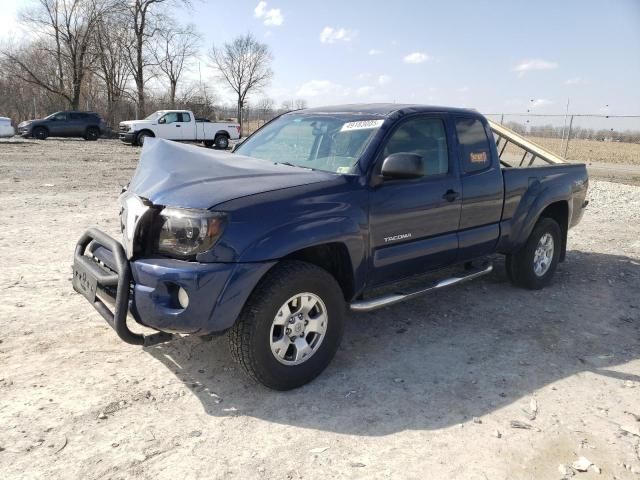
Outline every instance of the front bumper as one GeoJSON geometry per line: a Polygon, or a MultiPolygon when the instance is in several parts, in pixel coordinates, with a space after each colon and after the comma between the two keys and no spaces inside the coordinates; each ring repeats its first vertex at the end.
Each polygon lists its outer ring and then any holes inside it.
{"type": "Polygon", "coordinates": [[[272,266],[274,262],[244,264],[238,263],[201,263],[162,258],[153,258],[128,261],[123,248],[119,242],[97,229],[88,229],[77,243],[74,258],[73,287],[77,292],[82,293],[125,342],[138,345],[149,345],[170,340],[173,333],[205,335],[224,331],[232,326],[248,296],[264,273],[272,266]],[[157,330],[156,334],[145,336],[132,332],[126,324],[129,313],[138,324],[157,330]],[[181,307],[177,297],[180,287],[185,290],[190,300],[185,309],[181,307]],[[114,306],[112,311],[107,304],[114,306]]]}
{"type": "Polygon", "coordinates": [[[136,132],[124,132],[120,131],[119,134],[119,139],[124,143],[130,144],[134,144],[135,142],[136,136],[136,132]]]}

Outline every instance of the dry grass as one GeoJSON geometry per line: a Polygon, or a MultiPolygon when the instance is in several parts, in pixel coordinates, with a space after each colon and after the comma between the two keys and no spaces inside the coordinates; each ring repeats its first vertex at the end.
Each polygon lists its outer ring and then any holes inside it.
{"type": "MultiPolygon", "coordinates": [[[[567,160],[586,162],[599,162],[619,164],[623,164],[640,165],[640,144],[617,142],[607,142],[591,140],[577,139],[572,139],[569,143],[567,154],[567,160]]],[[[537,137],[531,137],[530,140],[558,155],[564,157],[564,146],[561,145],[561,139],[537,137]]]]}

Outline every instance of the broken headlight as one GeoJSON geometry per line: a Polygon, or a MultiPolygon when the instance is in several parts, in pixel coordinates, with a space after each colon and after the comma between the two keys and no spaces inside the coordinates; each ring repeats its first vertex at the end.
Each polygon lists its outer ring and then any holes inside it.
{"type": "Polygon", "coordinates": [[[157,252],[169,256],[184,259],[194,258],[197,254],[205,252],[211,249],[222,234],[225,217],[223,213],[202,210],[167,207],[158,214],[158,231],[157,252]]]}

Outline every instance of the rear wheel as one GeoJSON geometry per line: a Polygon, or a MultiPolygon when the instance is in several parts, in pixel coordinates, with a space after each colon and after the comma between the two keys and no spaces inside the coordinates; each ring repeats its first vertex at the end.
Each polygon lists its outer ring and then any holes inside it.
{"type": "Polygon", "coordinates": [[[89,127],[86,132],[85,135],[85,140],[90,141],[95,141],[99,139],[100,133],[99,129],[95,127],[89,127]]]}
{"type": "Polygon", "coordinates": [[[232,355],[250,377],[270,388],[278,390],[289,390],[303,385],[311,381],[325,369],[332,359],[339,345],[343,333],[345,304],[342,292],[335,279],[326,271],[314,265],[298,261],[284,261],[272,269],[258,285],[246,303],[240,316],[229,334],[229,342],[232,355]]]}
{"type": "Polygon", "coordinates": [[[48,137],[48,132],[46,128],[42,127],[36,127],[33,132],[33,137],[38,139],[41,140],[46,140],[48,137]]]}
{"type": "Polygon", "coordinates": [[[549,284],[555,272],[560,257],[562,241],[562,230],[556,221],[550,218],[541,218],[537,223],[527,241],[521,250],[514,254],[507,256],[506,263],[507,274],[511,282],[518,286],[530,289],[540,289],[549,284]]]}
{"type": "Polygon", "coordinates": [[[220,135],[216,136],[214,141],[215,143],[215,147],[218,149],[227,149],[229,145],[229,138],[225,135],[220,135]]]}
{"type": "Polygon", "coordinates": [[[150,132],[146,131],[143,131],[137,134],[136,141],[137,145],[141,146],[142,147],[144,145],[145,139],[153,136],[150,132]]]}

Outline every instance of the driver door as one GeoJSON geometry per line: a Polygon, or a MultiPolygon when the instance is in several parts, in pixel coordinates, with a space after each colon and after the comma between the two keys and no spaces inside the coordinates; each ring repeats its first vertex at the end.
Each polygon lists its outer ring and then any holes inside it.
{"type": "Polygon", "coordinates": [[[377,159],[374,174],[379,174],[383,159],[394,153],[413,153],[422,156],[424,175],[416,179],[385,179],[370,193],[370,244],[372,252],[370,264],[369,286],[384,284],[444,266],[454,262],[458,251],[458,238],[457,234],[461,210],[461,183],[452,140],[450,118],[446,115],[422,114],[410,117],[397,126],[387,138],[377,159]]]}
{"type": "Polygon", "coordinates": [[[156,130],[157,128],[158,137],[171,140],[182,140],[182,131],[180,119],[178,112],[168,112],[158,120],[156,130]]]}
{"type": "Polygon", "coordinates": [[[67,136],[68,122],[69,118],[67,113],[57,113],[48,123],[49,135],[52,137],[62,137],[67,136]]]}

